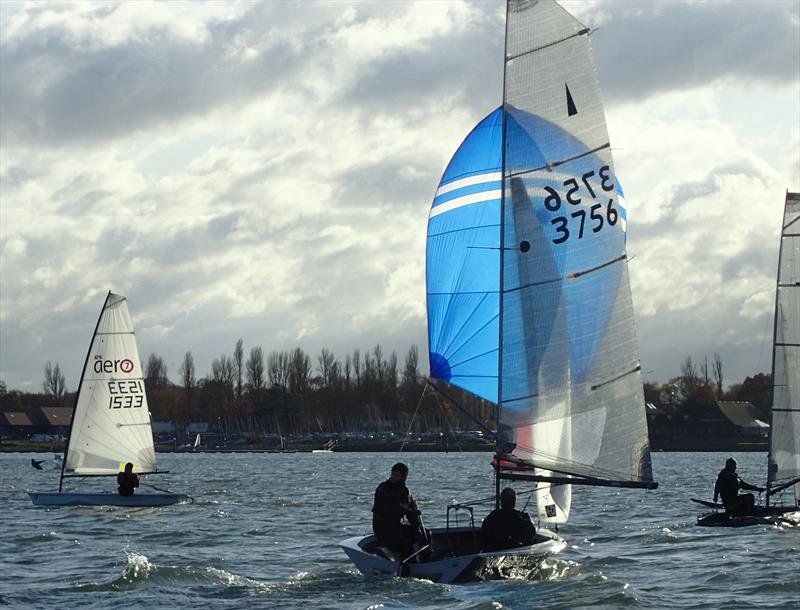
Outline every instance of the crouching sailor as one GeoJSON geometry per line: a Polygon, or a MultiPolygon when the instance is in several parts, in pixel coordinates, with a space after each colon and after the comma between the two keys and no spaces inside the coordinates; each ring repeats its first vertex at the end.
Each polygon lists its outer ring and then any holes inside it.
{"type": "Polygon", "coordinates": [[[755,486],[746,482],[736,473],[737,461],[731,457],[726,460],[725,468],[719,472],[714,489],[714,503],[720,496],[728,514],[735,516],[744,516],[754,514],[754,494],[738,494],[739,489],[763,492],[765,488],[755,486]]]}
{"type": "Polygon", "coordinates": [[[500,508],[492,511],[483,521],[480,532],[481,547],[484,552],[491,552],[534,544],[535,528],[528,514],[515,509],[516,499],[516,491],[509,487],[502,490],[500,494],[500,508]]]}
{"type": "Polygon", "coordinates": [[[424,529],[421,520],[421,515],[411,494],[405,484],[409,469],[404,463],[397,463],[392,467],[389,479],[380,483],[376,489],[373,508],[373,531],[379,542],[385,545],[393,552],[399,554],[402,559],[406,559],[419,549],[424,547],[430,539],[430,532],[424,529]]]}

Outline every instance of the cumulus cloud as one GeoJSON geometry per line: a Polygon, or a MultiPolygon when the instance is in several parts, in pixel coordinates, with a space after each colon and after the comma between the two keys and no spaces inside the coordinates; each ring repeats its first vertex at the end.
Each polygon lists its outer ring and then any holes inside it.
{"type": "MultiPolygon", "coordinates": [[[[424,240],[428,205],[447,161],[472,126],[500,103],[502,94],[503,2],[338,3],[289,3],[58,2],[0,5],[0,257],[0,376],[12,387],[38,388],[44,361],[59,361],[75,388],[92,326],[109,287],[129,298],[143,357],[153,351],[165,357],[173,378],[185,351],[192,350],[200,374],[239,337],[268,351],[299,346],[314,354],[326,346],[338,355],[378,343],[401,354],[414,342],[425,352],[424,240]]],[[[767,338],[782,191],[800,188],[800,128],[797,56],[798,10],[793,3],[681,3],[565,2],[588,25],[601,27],[593,36],[618,173],[628,194],[631,273],[644,366],[657,380],[676,375],[683,357],[720,351],[735,375],[755,372],[757,346],[767,338]]]]}

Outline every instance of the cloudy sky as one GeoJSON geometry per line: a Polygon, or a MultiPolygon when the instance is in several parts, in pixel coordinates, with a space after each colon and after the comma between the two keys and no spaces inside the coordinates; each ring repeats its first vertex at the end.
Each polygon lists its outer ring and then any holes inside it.
{"type": "MultiPolygon", "coordinates": [[[[338,356],[379,343],[402,356],[413,343],[425,351],[424,241],[429,204],[448,159],[474,124],[502,102],[503,2],[94,2],[0,3],[0,378],[12,388],[40,391],[45,362],[59,362],[73,391],[107,290],[128,296],[143,359],[153,352],[164,357],[174,382],[184,352],[192,351],[200,376],[241,337],[246,351],[258,344],[267,352],[301,346],[314,357],[326,346],[338,356]]],[[[785,190],[800,191],[800,4],[796,1],[638,2],[627,0],[562,3],[591,28],[617,171],[625,187],[633,295],[646,379],[664,381],[679,374],[683,359],[721,353],[726,385],[770,368],[773,302],[779,226],[785,190]]]]}

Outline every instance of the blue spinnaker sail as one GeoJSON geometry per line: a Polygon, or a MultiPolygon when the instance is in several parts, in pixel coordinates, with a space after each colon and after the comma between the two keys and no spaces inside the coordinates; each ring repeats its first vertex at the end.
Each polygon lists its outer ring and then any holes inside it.
{"type": "MultiPolygon", "coordinates": [[[[453,384],[493,402],[497,401],[498,384],[497,367],[499,340],[500,210],[502,150],[502,108],[498,108],[480,121],[454,154],[443,175],[432,204],[429,220],[426,264],[430,370],[433,377],[453,384]]],[[[576,151],[581,145],[574,137],[540,118],[518,110],[509,114],[508,139],[523,153],[514,159],[519,168],[544,166],[547,162],[537,143],[537,138],[544,141],[561,140],[565,148],[576,151]]],[[[581,371],[586,370],[595,346],[582,342],[573,347],[575,361],[581,371]]],[[[569,261],[562,255],[552,276],[563,274],[569,261]]],[[[619,215],[623,233],[625,229],[626,211],[620,202],[619,215]]],[[[614,176],[613,180],[620,200],[623,190],[614,176]]],[[[593,156],[583,162],[582,166],[597,162],[593,156]]],[[[580,299],[573,299],[574,307],[580,307],[580,299]]]]}
{"type": "Polygon", "coordinates": [[[498,398],[499,289],[500,204],[502,181],[502,109],[498,108],[482,120],[467,137],[455,153],[443,175],[432,204],[428,225],[426,260],[428,325],[431,375],[493,402],[498,398]]]}

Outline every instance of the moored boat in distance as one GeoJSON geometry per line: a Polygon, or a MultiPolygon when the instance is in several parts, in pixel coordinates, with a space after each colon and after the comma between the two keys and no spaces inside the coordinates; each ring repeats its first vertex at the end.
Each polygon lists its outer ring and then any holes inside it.
{"type": "Polygon", "coordinates": [[[169,492],[136,494],[128,496],[112,493],[97,493],[88,490],[64,491],[64,478],[115,477],[129,462],[133,464],[133,472],[140,475],[157,474],[152,426],[136,340],[126,298],[109,292],[102,308],[88,351],[79,386],[62,465],[58,492],[28,492],[35,506],[163,506],[192,500],[188,495],[169,492]]]}

